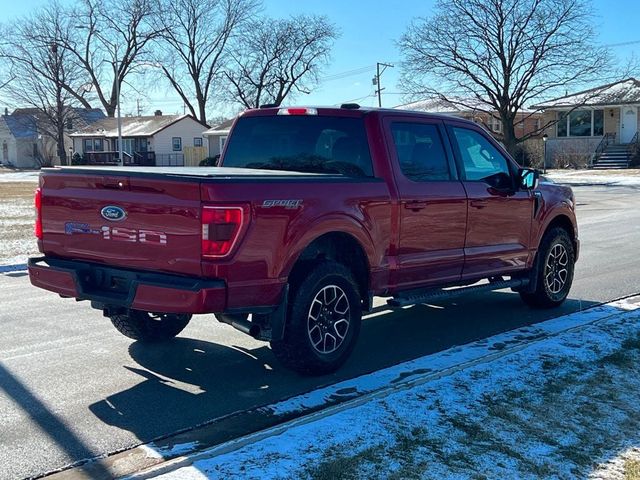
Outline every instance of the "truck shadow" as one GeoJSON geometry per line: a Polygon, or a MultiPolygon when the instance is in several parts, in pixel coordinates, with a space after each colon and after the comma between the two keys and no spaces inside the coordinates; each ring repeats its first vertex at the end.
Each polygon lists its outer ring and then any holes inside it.
{"type": "Polygon", "coordinates": [[[428,306],[420,305],[401,310],[386,312],[365,319],[357,346],[350,360],[335,374],[322,377],[302,377],[281,367],[267,345],[247,350],[240,347],[181,337],[162,345],[145,345],[135,341],[129,348],[130,356],[139,367],[123,367],[141,377],[140,383],[90,406],[90,410],[103,422],[132,432],[144,443],[244,409],[268,404],[321,387],[463,344],[590,307],[597,302],[569,300],[559,308],[551,310],[533,310],[523,306],[517,294],[505,292],[472,295],[428,306]]]}

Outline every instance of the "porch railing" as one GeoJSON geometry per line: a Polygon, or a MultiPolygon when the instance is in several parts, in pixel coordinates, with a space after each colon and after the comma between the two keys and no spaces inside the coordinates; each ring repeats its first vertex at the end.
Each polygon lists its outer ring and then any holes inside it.
{"type": "MultiPolygon", "coordinates": [[[[118,160],[119,152],[115,151],[107,151],[103,152],[86,152],[84,155],[87,165],[118,165],[118,160]]],[[[155,152],[134,152],[133,155],[123,151],[123,164],[129,166],[155,166],[155,152]]]]}
{"type": "Polygon", "coordinates": [[[628,146],[628,160],[627,169],[631,164],[632,162],[637,161],[640,156],[640,131],[636,131],[630,142],[628,146]]]}
{"type": "Polygon", "coordinates": [[[172,153],[170,154],[156,154],[156,165],[163,166],[185,166],[185,158],[183,153],[172,153]]]}
{"type": "Polygon", "coordinates": [[[145,166],[156,166],[156,159],[155,152],[134,152],[133,156],[133,160],[136,165],[145,166]]]}
{"type": "Polygon", "coordinates": [[[596,148],[594,152],[591,157],[589,164],[589,168],[593,167],[593,165],[597,163],[598,160],[608,145],[615,143],[616,133],[606,133],[596,148]]]}

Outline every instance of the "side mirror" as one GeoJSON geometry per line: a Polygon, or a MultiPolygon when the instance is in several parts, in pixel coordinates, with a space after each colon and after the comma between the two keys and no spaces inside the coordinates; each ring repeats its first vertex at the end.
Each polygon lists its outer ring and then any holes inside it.
{"type": "Polygon", "coordinates": [[[539,179],[539,173],[536,169],[521,168],[518,172],[519,187],[523,190],[533,190],[538,187],[539,179]]]}

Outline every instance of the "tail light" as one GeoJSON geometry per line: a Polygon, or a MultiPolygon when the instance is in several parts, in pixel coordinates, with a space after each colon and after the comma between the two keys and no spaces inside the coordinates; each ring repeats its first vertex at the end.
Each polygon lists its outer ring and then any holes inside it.
{"type": "Polygon", "coordinates": [[[242,207],[218,207],[204,206],[202,209],[202,257],[222,257],[227,255],[232,249],[239,236],[243,223],[244,213],[242,207]]]}
{"type": "Polygon", "coordinates": [[[42,240],[43,236],[42,221],[42,191],[40,187],[35,190],[34,202],[36,213],[36,218],[34,228],[34,233],[38,240],[42,240]]]}

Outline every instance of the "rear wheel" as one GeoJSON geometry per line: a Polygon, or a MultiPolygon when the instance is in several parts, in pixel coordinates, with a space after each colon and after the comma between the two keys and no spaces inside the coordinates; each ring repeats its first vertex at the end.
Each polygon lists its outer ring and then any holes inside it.
{"type": "Polygon", "coordinates": [[[354,348],[360,329],[362,311],[361,298],[356,284],[350,271],[344,266],[335,262],[323,262],[317,266],[297,285],[293,285],[283,340],[271,342],[271,348],[280,362],[287,367],[303,374],[316,375],[326,374],[337,370],[346,360],[354,348]]]}
{"type": "Polygon", "coordinates": [[[191,318],[191,314],[154,313],[137,310],[128,310],[127,313],[114,315],[110,317],[112,323],[119,332],[128,337],[143,342],[160,342],[168,340],[179,334],[187,325],[191,318]]]}
{"type": "Polygon", "coordinates": [[[571,288],[574,272],[575,254],[572,242],[566,230],[561,228],[554,228],[544,235],[538,252],[539,258],[536,263],[538,269],[537,280],[534,292],[521,292],[520,295],[524,302],[531,306],[541,308],[548,308],[557,306],[564,302],[571,288]]]}

